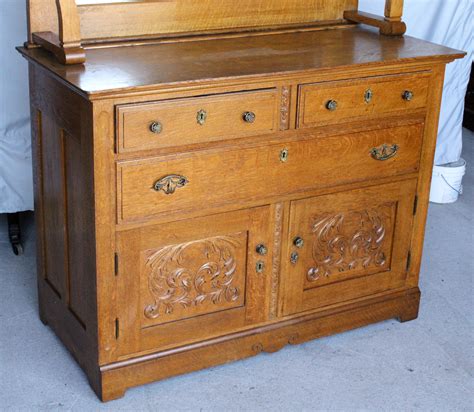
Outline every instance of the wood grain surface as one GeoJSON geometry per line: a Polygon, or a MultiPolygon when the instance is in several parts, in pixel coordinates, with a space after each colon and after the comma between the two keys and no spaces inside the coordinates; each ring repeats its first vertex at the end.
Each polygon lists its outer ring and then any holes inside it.
{"type": "Polygon", "coordinates": [[[351,29],[265,35],[250,38],[245,37],[186,42],[87,50],[87,65],[65,66],[58,64],[46,51],[39,49],[19,50],[27,57],[42,65],[75,88],[87,94],[102,96],[126,91],[135,92],[167,88],[179,82],[196,87],[197,83],[215,85],[219,81],[228,84],[233,77],[241,84],[245,84],[252,78],[258,82],[269,73],[292,76],[310,72],[314,75],[318,72],[337,68],[374,67],[392,64],[406,64],[431,60],[437,58],[445,62],[461,57],[464,53],[409,37],[380,37],[375,30],[355,28],[351,29]]]}

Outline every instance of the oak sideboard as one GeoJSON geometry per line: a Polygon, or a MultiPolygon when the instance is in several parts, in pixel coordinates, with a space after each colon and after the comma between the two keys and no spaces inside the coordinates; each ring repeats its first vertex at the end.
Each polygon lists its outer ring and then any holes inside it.
{"type": "Polygon", "coordinates": [[[402,1],[388,0],[384,17],[358,12],[356,0],[252,1],[106,1],[102,4],[70,0],[29,0],[29,40],[19,50],[29,63],[36,208],[39,305],[40,320],[49,325],[81,365],[98,396],[104,401],[119,398],[130,387],[254,355],[392,318],[408,321],[417,318],[420,299],[418,283],[445,65],[465,54],[403,35],[402,1]]]}

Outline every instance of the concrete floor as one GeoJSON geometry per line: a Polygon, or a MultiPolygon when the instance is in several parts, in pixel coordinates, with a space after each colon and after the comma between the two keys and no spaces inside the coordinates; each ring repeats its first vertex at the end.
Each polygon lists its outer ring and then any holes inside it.
{"type": "Polygon", "coordinates": [[[253,411],[352,410],[397,411],[419,410],[428,411],[474,411],[473,297],[472,278],[474,266],[473,231],[474,197],[474,134],[466,131],[464,156],[470,166],[465,181],[465,195],[454,205],[431,205],[430,209],[421,281],[423,296],[420,317],[415,321],[403,324],[390,321],[301,345],[288,347],[276,354],[265,355],[129,390],[123,399],[102,405],[89,387],[84,375],[66,350],[51,331],[40,322],[37,315],[35,280],[34,234],[31,215],[27,216],[24,227],[25,256],[14,257],[7,241],[5,216],[0,217],[0,410],[16,411],[57,410],[89,411],[100,410],[163,411],[253,411]]]}

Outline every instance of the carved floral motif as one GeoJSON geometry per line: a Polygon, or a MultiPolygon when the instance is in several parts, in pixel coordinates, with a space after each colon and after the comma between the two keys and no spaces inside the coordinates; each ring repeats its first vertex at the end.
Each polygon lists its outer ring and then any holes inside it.
{"type": "Polygon", "coordinates": [[[237,266],[236,252],[242,241],[241,235],[217,237],[180,244],[167,246],[151,253],[146,261],[146,269],[148,273],[148,288],[155,302],[145,307],[145,316],[150,319],[154,319],[171,314],[179,307],[186,308],[208,305],[221,305],[234,302],[240,298],[241,291],[234,283],[237,266]]]}
{"type": "Polygon", "coordinates": [[[289,127],[290,102],[290,88],[286,86],[285,86],[283,87],[282,88],[281,95],[280,118],[280,129],[283,130],[287,130],[289,127]]]}
{"type": "Polygon", "coordinates": [[[280,259],[281,243],[283,220],[283,204],[278,202],[275,206],[275,212],[274,243],[274,255],[272,265],[271,291],[270,308],[270,315],[273,319],[277,314],[278,292],[279,283],[280,265],[280,259]]]}
{"type": "Polygon", "coordinates": [[[312,253],[315,265],[308,270],[307,277],[308,281],[316,281],[322,277],[329,277],[334,273],[374,267],[382,268],[388,264],[385,248],[387,229],[391,224],[393,205],[387,204],[376,208],[360,211],[350,211],[346,213],[319,215],[313,220],[312,228],[315,238],[313,244],[312,253]]]}

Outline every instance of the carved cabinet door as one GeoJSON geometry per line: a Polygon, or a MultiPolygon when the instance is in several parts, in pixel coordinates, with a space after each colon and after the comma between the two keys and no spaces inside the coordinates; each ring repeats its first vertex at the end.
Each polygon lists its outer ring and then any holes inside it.
{"type": "Polygon", "coordinates": [[[323,307],[375,294],[404,286],[407,272],[407,264],[412,230],[413,212],[416,181],[410,180],[405,182],[386,184],[295,201],[291,203],[289,235],[287,246],[283,252],[283,311],[285,315],[323,307]]]}
{"type": "Polygon", "coordinates": [[[265,321],[268,315],[272,260],[272,245],[270,227],[270,207],[257,208],[133,229],[118,233],[117,318],[119,330],[117,334],[118,359],[134,354],[151,352],[229,333],[265,321]]]}

